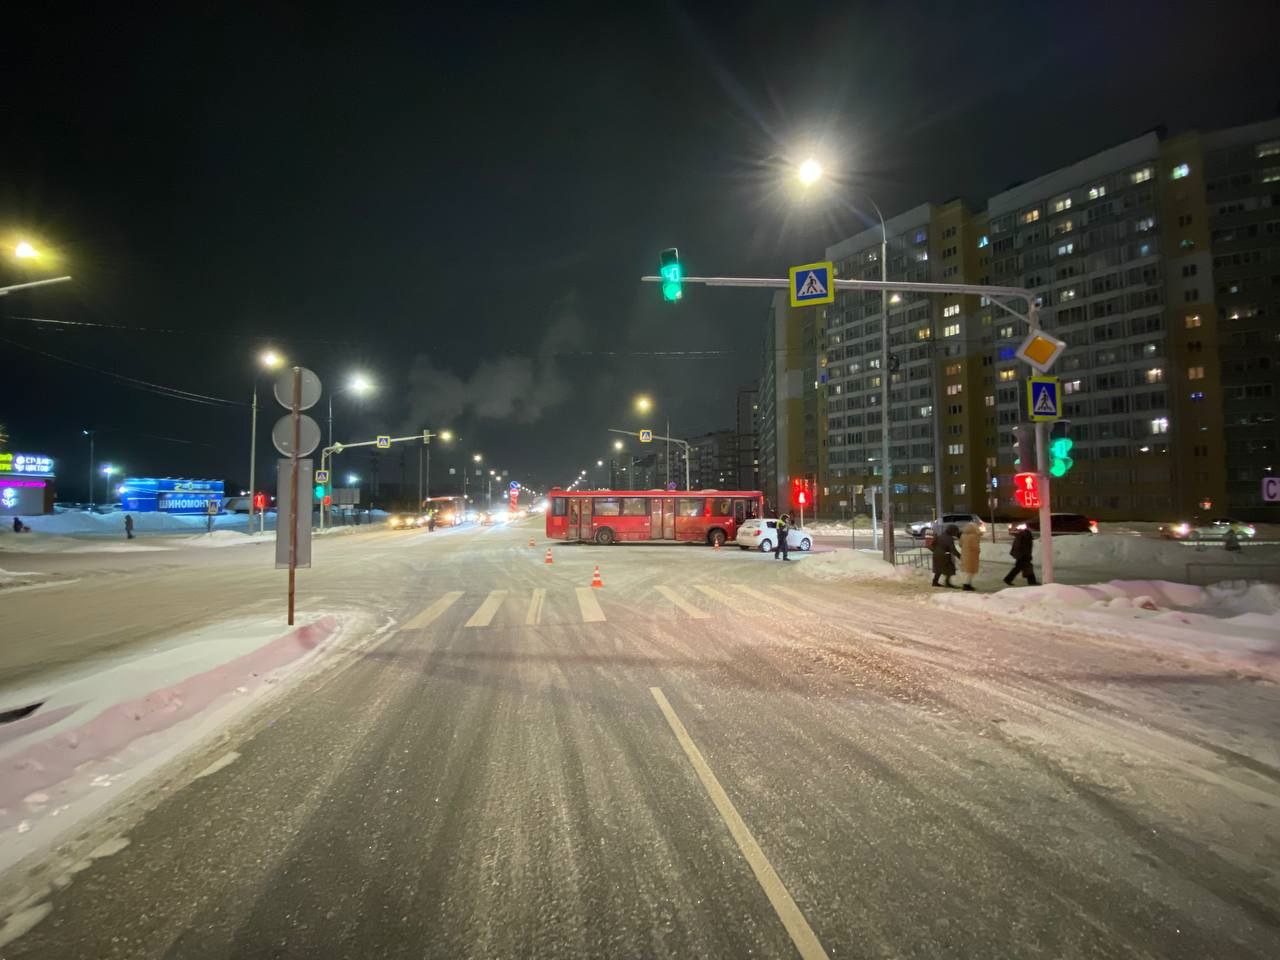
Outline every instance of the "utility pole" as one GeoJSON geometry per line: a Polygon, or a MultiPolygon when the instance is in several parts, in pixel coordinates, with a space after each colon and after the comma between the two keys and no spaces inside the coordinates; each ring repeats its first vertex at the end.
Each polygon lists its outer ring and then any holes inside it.
{"type": "Polygon", "coordinates": [[[887,228],[882,214],[876,206],[882,228],[881,259],[881,284],[883,328],[882,332],[881,361],[882,483],[882,518],[884,525],[883,550],[884,559],[891,563],[895,560],[892,499],[892,466],[890,456],[890,383],[892,374],[889,368],[889,344],[890,332],[887,278],[887,228]]]}
{"type": "Polygon", "coordinates": [[[1048,460],[1048,442],[1049,422],[1038,420],[1035,424],[1037,471],[1039,475],[1040,498],[1039,509],[1039,520],[1042,550],[1042,578],[1044,583],[1054,583],[1054,573],[1051,519],[1052,515],[1051,502],[1051,477],[1048,460]]]}
{"type": "Polygon", "coordinates": [[[92,511],[94,504],[95,470],[95,436],[96,430],[85,430],[84,432],[89,438],[89,457],[88,478],[89,484],[88,503],[90,511],[92,511]]]}
{"type": "MultiPolygon", "coordinates": [[[[256,428],[258,409],[258,401],[257,378],[255,374],[252,397],[251,430],[251,437],[249,487],[251,505],[256,494],[256,428]]],[[[249,519],[252,520],[252,506],[249,519]]],[[[320,512],[323,518],[323,506],[320,512]]],[[[250,533],[252,526],[250,521],[250,533]]],[[[329,442],[332,443],[332,437],[329,442]]]]}

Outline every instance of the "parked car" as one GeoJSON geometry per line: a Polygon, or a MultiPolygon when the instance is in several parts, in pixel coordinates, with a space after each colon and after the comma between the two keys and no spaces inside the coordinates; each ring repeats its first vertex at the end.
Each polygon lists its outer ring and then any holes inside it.
{"type": "MultiPolygon", "coordinates": [[[[736,541],[741,549],[757,549],[763,552],[773,552],[777,539],[777,519],[748,519],[738,527],[736,541]]],[[[789,528],[787,544],[789,550],[809,551],[812,546],[812,534],[806,529],[793,526],[789,528]]]]}
{"type": "Polygon", "coordinates": [[[935,534],[943,529],[948,525],[954,524],[960,527],[962,531],[967,524],[972,523],[978,524],[981,533],[986,533],[986,524],[979,515],[971,513],[952,513],[943,515],[941,520],[924,520],[911,523],[906,528],[909,535],[917,539],[924,538],[931,528],[935,534]]]}
{"type": "Polygon", "coordinates": [[[1197,520],[1161,526],[1158,531],[1162,537],[1173,539],[1213,539],[1220,540],[1225,538],[1229,530],[1233,530],[1239,539],[1252,539],[1256,534],[1256,528],[1251,524],[1229,518],[1212,518],[1207,520],[1197,520]]]}
{"type": "MultiPolygon", "coordinates": [[[[1082,514],[1064,513],[1052,513],[1051,518],[1051,530],[1054,535],[1077,533],[1098,534],[1098,529],[1097,521],[1093,520],[1082,514]]],[[[1026,520],[1016,521],[1009,524],[1008,528],[1010,535],[1020,530],[1029,529],[1035,534],[1040,533],[1040,522],[1038,516],[1026,520]]]]}

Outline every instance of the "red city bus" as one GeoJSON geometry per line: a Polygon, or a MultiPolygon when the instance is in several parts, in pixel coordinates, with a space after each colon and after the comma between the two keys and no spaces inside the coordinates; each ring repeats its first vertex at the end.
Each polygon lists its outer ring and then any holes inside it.
{"type": "Polygon", "coordinates": [[[547,494],[546,535],[552,539],[587,541],[603,545],[629,541],[639,542],[670,541],[716,544],[734,540],[739,526],[744,520],[763,517],[763,494],[759,491],[666,491],[662,490],[632,491],[602,490],[570,492],[554,488],[547,494]]]}

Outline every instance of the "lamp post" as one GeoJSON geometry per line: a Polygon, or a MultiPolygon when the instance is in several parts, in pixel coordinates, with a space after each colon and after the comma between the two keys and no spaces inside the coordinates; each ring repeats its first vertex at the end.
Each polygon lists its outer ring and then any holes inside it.
{"type": "Polygon", "coordinates": [[[430,440],[437,437],[444,442],[450,442],[453,438],[452,431],[446,429],[435,434],[429,430],[424,430],[423,436],[424,442],[419,452],[419,467],[418,500],[421,507],[430,496],[429,488],[430,478],[430,440]],[[424,475],[423,470],[424,450],[425,452],[425,495],[424,492],[424,475]]]}
{"type": "Polygon", "coordinates": [[[92,511],[94,504],[95,466],[95,438],[96,430],[83,429],[81,433],[89,438],[88,493],[88,509],[92,511]]]}
{"type": "MultiPolygon", "coordinates": [[[[670,444],[670,419],[668,414],[666,418],[665,431],[666,438],[665,445],[665,470],[666,482],[669,486],[671,479],[670,444]]],[[[637,397],[635,401],[636,410],[641,413],[650,413],[654,406],[653,400],[647,395],[642,394],[637,397]]]]}
{"type": "Polygon", "coordinates": [[[255,369],[252,396],[251,429],[250,469],[249,485],[251,499],[256,493],[256,428],[258,412],[258,381],[260,369],[275,370],[280,368],[284,364],[284,359],[276,350],[268,348],[259,355],[258,365],[255,369]]]}
{"type": "Polygon", "coordinates": [[[333,399],[335,394],[354,393],[358,395],[364,395],[375,389],[374,384],[365,375],[358,373],[353,375],[345,386],[329,392],[328,401],[328,446],[333,447],[333,399]]]}

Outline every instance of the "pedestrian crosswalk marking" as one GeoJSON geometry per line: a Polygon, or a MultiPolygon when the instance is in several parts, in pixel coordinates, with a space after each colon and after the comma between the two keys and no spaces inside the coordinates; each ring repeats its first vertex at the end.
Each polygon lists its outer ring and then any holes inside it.
{"type": "Polygon", "coordinates": [[[807,611],[784,602],[762,591],[740,584],[730,584],[734,589],[762,602],[770,604],[786,612],[796,615],[806,615],[807,611]]]}
{"type": "Polygon", "coordinates": [[[406,630],[419,629],[428,625],[436,619],[454,603],[464,595],[459,591],[453,591],[443,595],[428,607],[403,625],[402,629],[406,630]]]}
{"type": "Polygon", "coordinates": [[[605,615],[598,602],[593,588],[587,587],[577,587],[576,592],[579,606],[583,622],[602,622],[606,620],[605,615]]]}
{"type": "Polygon", "coordinates": [[[659,586],[655,589],[676,607],[692,619],[709,619],[711,615],[684,600],[673,590],[666,586],[659,586]]]}
{"type": "Polygon", "coordinates": [[[697,584],[696,589],[713,599],[731,606],[736,606],[740,605],[739,601],[734,598],[711,587],[701,584],[697,584]]]}
{"type": "Polygon", "coordinates": [[[820,296],[825,295],[827,291],[825,287],[818,278],[815,271],[810,271],[801,286],[797,292],[797,297],[820,296]]]}
{"type": "Polygon", "coordinates": [[[486,599],[467,621],[465,627],[483,627],[489,625],[507,596],[507,590],[495,590],[490,592],[486,599]]]}
{"type": "Polygon", "coordinates": [[[544,588],[537,588],[533,590],[526,616],[525,625],[538,625],[540,622],[542,610],[546,592],[544,588]]]}

